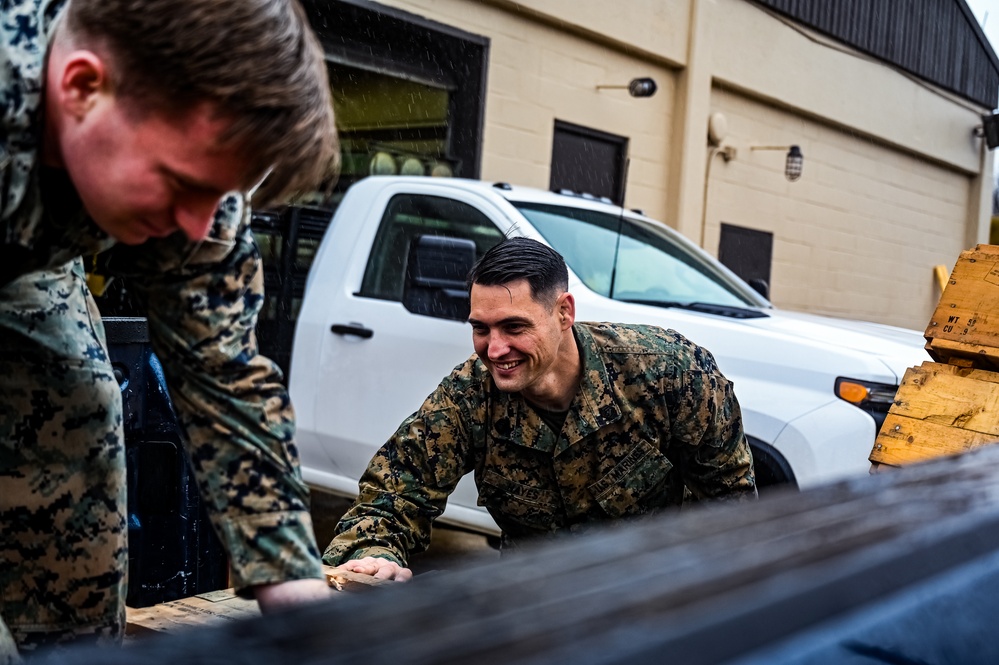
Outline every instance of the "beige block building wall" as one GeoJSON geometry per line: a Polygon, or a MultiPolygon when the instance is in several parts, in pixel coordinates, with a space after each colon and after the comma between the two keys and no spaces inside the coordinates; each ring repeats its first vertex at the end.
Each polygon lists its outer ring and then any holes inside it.
{"type": "Polygon", "coordinates": [[[490,39],[481,178],[548,189],[555,119],[628,137],[630,160],[626,204],[664,221],[668,212],[672,144],[678,65],[663,54],[643,51],[630,43],[640,37],[649,48],[660,42],[675,41],[681,34],[679,18],[686,20],[685,3],[630,0],[609,12],[606,3],[589,0],[551,2],[551,7],[529,9],[535,3],[489,2],[470,0],[387,0],[383,3],[490,39]],[[633,77],[653,77],[659,89],[653,98],[635,100],[624,89],[599,90],[597,84],[627,84],[633,77]],[[559,16],[570,16],[580,24],[567,23],[559,16]],[[614,38],[596,32],[603,27],[614,38]]]}
{"type": "Polygon", "coordinates": [[[772,276],[774,304],[791,309],[924,329],[939,296],[931,271],[933,264],[952,264],[964,247],[963,221],[971,201],[971,178],[966,174],[866,138],[763,103],[723,88],[714,89],[711,108],[726,115],[731,133],[726,143],[739,146],[735,159],[725,162],[716,157],[712,166],[705,230],[706,247],[717,247],[722,222],[774,233],[772,276]],[[783,145],[799,143],[805,156],[803,177],[793,184],[784,178],[784,151],[752,151],[751,145],[783,145]]]}
{"type": "Polygon", "coordinates": [[[774,233],[771,298],[778,307],[923,329],[939,296],[932,274],[933,265],[952,266],[961,250],[986,239],[990,212],[991,158],[971,132],[984,110],[784,20],[744,0],[628,0],[612,5],[599,0],[382,0],[386,4],[490,38],[482,177],[544,188],[548,186],[554,123],[557,119],[628,137],[630,162],[626,206],[641,208],[716,254],[722,222],[774,233]],[[712,113],[723,113],[728,129],[723,145],[735,149],[735,158],[727,162],[715,155],[708,169],[707,120],[712,113]],[[805,156],[803,178],[792,184],[783,178],[784,152],[751,150],[753,146],[799,144],[805,156]],[[660,88],[650,99],[633,99],[624,90],[597,90],[598,84],[623,83],[640,76],[652,76],[660,88]]]}
{"type": "Polygon", "coordinates": [[[884,64],[782,20],[741,0],[718,0],[704,4],[712,13],[716,42],[727,46],[712,50],[711,112],[724,113],[731,133],[724,143],[737,149],[736,160],[713,165],[706,219],[705,248],[715,249],[721,221],[775,233],[771,300],[785,308],[924,329],[940,295],[931,268],[942,263],[949,270],[963,249],[986,240],[991,209],[991,156],[972,132],[986,110],[915,79],[884,64]],[[799,144],[805,156],[803,177],[795,183],[778,183],[783,165],[779,154],[751,150],[752,146],[799,144]],[[761,169],[765,164],[777,171],[768,178],[761,169]]]}

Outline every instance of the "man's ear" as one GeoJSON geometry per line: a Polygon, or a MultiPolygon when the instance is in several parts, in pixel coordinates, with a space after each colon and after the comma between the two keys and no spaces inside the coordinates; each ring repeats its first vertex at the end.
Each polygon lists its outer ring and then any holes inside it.
{"type": "Polygon", "coordinates": [[[570,329],[575,320],[575,307],[574,298],[571,293],[566,292],[560,295],[556,303],[556,308],[559,313],[561,329],[565,330],[570,329]]]}
{"type": "Polygon", "coordinates": [[[105,63],[96,53],[86,50],[75,50],[67,55],[62,64],[61,71],[58,77],[57,90],[49,92],[55,94],[64,112],[78,120],[82,120],[96,102],[100,94],[110,90],[110,81],[105,63]]]}

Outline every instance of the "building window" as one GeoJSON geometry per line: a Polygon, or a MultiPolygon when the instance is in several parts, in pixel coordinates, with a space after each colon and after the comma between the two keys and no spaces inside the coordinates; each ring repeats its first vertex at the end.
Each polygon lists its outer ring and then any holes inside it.
{"type": "Polygon", "coordinates": [[[763,295],[769,298],[769,292],[773,247],[773,233],[722,223],[718,257],[719,261],[763,295]]]}
{"type": "Polygon", "coordinates": [[[441,85],[404,79],[387,74],[341,65],[330,65],[330,78],[342,150],[341,177],[344,186],[368,175],[427,175],[448,176],[457,175],[460,169],[449,149],[448,140],[449,105],[451,90],[441,85]]]}
{"type": "Polygon", "coordinates": [[[300,202],[334,208],[349,185],[368,175],[397,174],[479,177],[489,39],[394,8],[371,2],[348,0],[325,1],[305,0],[303,4],[325,51],[342,152],[341,171],[331,200],[314,195],[300,202]]]}
{"type": "Polygon", "coordinates": [[[625,185],[625,166],[628,142],[628,138],[557,120],[555,120],[550,185],[552,191],[568,190],[573,192],[589,194],[607,199],[619,205],[623,204],[625,185]]]}

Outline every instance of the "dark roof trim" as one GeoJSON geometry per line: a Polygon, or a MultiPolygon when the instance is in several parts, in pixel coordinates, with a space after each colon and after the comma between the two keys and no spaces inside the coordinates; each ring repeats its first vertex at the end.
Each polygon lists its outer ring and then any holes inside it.
{"type": "Polygon", "coordinates": [[[811,0],[749,0],[877,59],[989,109],[995,108],[999,99],[999,60],[965,0],[837,0],[833,2],[815,2],[811,0]]]}
{"type": "Polygon", "coordinates": [[[999,72],[999,59],[977,19],[965,0],[956,0],[966,19],[973,28],[976,36],[985,54],[990,60],[993,68],[999,72]]]}

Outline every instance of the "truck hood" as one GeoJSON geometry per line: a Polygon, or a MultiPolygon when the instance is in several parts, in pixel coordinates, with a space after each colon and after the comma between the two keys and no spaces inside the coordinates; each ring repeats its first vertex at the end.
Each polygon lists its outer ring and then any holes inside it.
{"type": "Polygon", "coordinates": [[[898,384],[906,368],[931,359],[923,348],[925,340],[921,331],[862,321],[842,319],[805,313],[772,309],[767,311],[771,317],[745,320],[746,325],[768,329],[772,332],[786,335],[802,340],[811,340],[821,344],[876,356],[894,373],[898,384]]]}
{"type": "Polygon", "coordinates": [[[773,309],[764,310],[768,316],[757,318],[736,318],[681,309],[614,301],[588,293],[576,301],[580,320],[597,320],[652,324],[675,329],[694,342],[710,350],[726,375],[737,376],[743,381],[768,381],[778,385],[808,387],[831,396],[834,379],[840,376],[889,384],[898,384],[906,369],[930,359],[923,347],[925,342],[920,332],[879,324],[773,309]]]}

